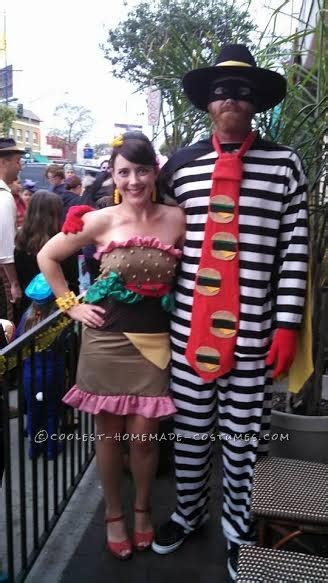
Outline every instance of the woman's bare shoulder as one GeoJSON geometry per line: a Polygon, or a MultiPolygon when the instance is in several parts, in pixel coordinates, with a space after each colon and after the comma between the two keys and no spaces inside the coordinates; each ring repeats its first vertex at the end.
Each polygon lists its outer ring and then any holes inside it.
{"type": "Polygon", "coordinates": [[[84,221],[86,225],[91,226],[96,225],[98,226],[102,224],[107,224],[108,226],[108,222],[113,214],[111,211],[113,207],[105,207],[107,208],[95,210],[88,213],[83,216],[84,221]]]}
{"type": "Polygon", "coordinates": [[[173,219],[175,218],[179,220],[183,219],[184,221],[185,214],[182,208],[176,205],[171,205],[161,204],[161,209],[166,216],[173,219]]]}

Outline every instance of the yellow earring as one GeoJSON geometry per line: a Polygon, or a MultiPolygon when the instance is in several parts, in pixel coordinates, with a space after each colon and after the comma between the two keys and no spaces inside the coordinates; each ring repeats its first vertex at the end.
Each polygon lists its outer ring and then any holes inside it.
{"type": "Polygon", "coordinates": [[[119,191],[116,187],[113,194],[113,201],[115,205],[120,204],[121,202],[121,196],[119,191]]]}
{"type": "Polygon", "coordinates": [[[157,195],[156,188],[155,188],[152,194],[151,200],[153,201],[151,202],[157,202],[157,195]]]}

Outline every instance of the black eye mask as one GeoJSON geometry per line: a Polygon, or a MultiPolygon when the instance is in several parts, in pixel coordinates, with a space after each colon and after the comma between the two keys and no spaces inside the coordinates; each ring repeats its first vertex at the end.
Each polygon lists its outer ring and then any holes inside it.
{"type": "Polygon", "coordinates": [[[218,81],[212,84],[209,93],[208,99],[208,103],[214,102],[214,101],[231,99],[245,101],[256,105],[256,97],[254,88],[249,84],[247,80],[244,81],[240,79],[225,79],[227,80],[218,81]]]}

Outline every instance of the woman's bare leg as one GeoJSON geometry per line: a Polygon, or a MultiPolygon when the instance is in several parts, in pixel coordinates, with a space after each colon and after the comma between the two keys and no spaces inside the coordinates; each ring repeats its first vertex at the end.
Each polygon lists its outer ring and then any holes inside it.
{"type": "MultiPolygon", "coordinates": [[[[155,436],[158,430],[158,421],[153,419],[147,419],[139,415],[127,417],[126,430],[130,435],[130,468],[133,476],[135,488],[135,508],[145,510],[150,509],[150,497],[152,484],[156,473],[158,462],[158,443],[156,439],[149,439],[149,435],[155,436]]],[[[139,532],[148,532],[151,528],[150,514],[146,513],[135,513],[135,529],[139,532]]]]}
{"type": "MultiPolygon", "coordinates": [[[[123,461],[122,442],[116,436],[124,433],[126,418],[110,414],[105,412],[100,412],[96,417],[97,436],[96,443],[96,457],[98,470],[102,485],[105,502],[106,512],[106,518],[114,518],[122,515],[122,503],[121,498],[123,471],[123,461]]],[[[112,542],[120,542],[127,538],[124,522],[107,523],[107,538],[112,542]]]]}

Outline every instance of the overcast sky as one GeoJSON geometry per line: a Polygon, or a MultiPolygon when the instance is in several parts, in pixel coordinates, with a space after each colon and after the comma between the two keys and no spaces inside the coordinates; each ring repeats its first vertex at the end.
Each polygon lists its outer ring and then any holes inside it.
{"type": "MultiPolygon", "coordinates": [[[[66,101],[84,106],[90,109],[95,122],[90,138],[94,142],[109,141],[113,136],[113,123],[133,123],[144,124],[144,130],[149,135],[150,129],[147,124],[146,103],[145,96],[132,95],[134,88],[126,83],[112,78],[109,63],[104,58],[99,45],[106,37],[106,30],[116,24],[127,12],[126,3],[130,7],[138,3],[138,0],[111,0],[93,0],[89,2],[77,2],[77,0],[33,0],[27,3],[20,0],[1,0],[1,11],[6,10],[7,48],[7,62],[20,71],[14,72],[14,95],[23,103],[25,108],[32,109],[45,123],[45,129],[54,126],[53,113],[56,106],[66,101]]],[[[265,12],[262,8],[255,12],[260,23],[265,21],[265,12]]],[[[300,0],[291,0],[289,9],[295,10],[295,6],[300,0]]],[[[271,5],[279,5],[281,0],[270,0],[271,5]]],[[[255,0],[261,8],[264,4],[264,0],[255,0]]],[[[0,32],[4,23],[0,22],[0,32]]],[[[0,18],[3,22],[3,17],[0,11],[0,18]]]]}

